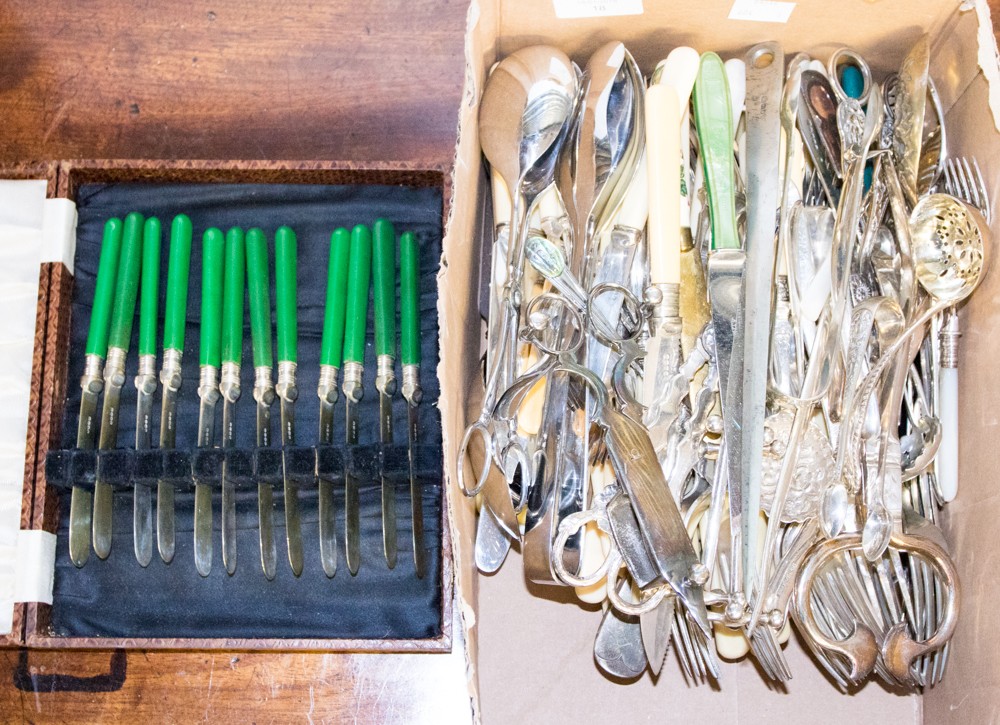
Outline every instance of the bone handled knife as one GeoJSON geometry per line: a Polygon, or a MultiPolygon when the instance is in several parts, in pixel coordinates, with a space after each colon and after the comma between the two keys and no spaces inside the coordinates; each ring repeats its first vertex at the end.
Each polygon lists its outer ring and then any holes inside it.
{"type": "MultiPolygon", "coordinates": [[[[370,229],[362,224],[352,230],[346,304],[345,334],[343,352],[344,363],[343,388],[345,399],[345,415],[346,445],[351,446],[357,445],[359,441],[358,406],[363,396],[363,370],[369,291],[372,267],[372,238],[370,229]]],[[[359,482],[349,469],[345,473],[345,551],[349,572],[355,576],[360,568],[361,555],[359,482]]]]}
{"type": "MultiPolygon", "coordinates": [[[[108,338],[112,305],[122,242],[122,221],[113,217],[107,221],[104,228],[93,303],[85,351],[85,368],[80,382],[82,391],[78,423],[77,448],[81,450],[94,450],[97,427],[97,411],[98,399],[104,387],[104,365],[108,350],[108,338]]],[[[69,530],[69,543],[70,557],[75,566],[82,567],[90,557],[93,495],[83,487],[74,485],[71,494],[69,530]]]]}
{"type": "MultiPolygon", "coordinates": [[[[215,426],[215,407],[220,396],[219,385],[219,374],[221,362],[222,295],[224,266],[224,236],[220,229],[210,228],[203,234],[200,348],[200,372],[198,394],[200,399],[197,443],[199,448],[210,448],[214,446],[215,426]]],[[[196,568],[201,576],[207,577],[211,572],[213,548],[212,535],[212,488],[210,484],[195,480],[194,538],[194,555],[196,568]]]]}
{"type": "MultiPolygon", "coordinates": [[[[143,235],[142,262],[140,278],[139,336],[138,341],[139,366],[138,373],[134,381],[137,391],[136,426],[135,447],[137,451],[152,448],[152,406],[157,384],[156,369],[157,329],[161,240],[161,223],[156,217],[145,220],[143,235]]],[[[134,487],[133,512],[133,541],[136,560],[145,568],[152,560],[152,488],[146,483],[136,483],[134,487]]]]}
{"type": "Polygon", "coordinates": [[[280,403],[282,458],[283,466],[286,537],[289,562],[294,575],[301,575],[304,560],[297,486],[289,477],[287,466],[287,448],[295,445],[295,429],[294,404],[297,397],[296,377],[297,345],[297,241],[294,231],[285,225],[275,232],[275,261],[278,362],[278,376],[276,390],[280,403]]]}
{"type": "MultiPolygon", "coordinates": [[[[320,402],[319,445],[332,445],[335,408],[338,397],[337,379],[343,360],[343,350],[351,235],[346,228],[338,228],[331,234],[326,302],[321,347],[318,390],[318,395],[320,402]]],[[[328,577],[334,577],[337,567],[337,550],[333,493],[333,482],[319,475],[318,481],[320,549],[323,569],[328,577]]]]}
{"type": "MultiPolygon", "coordinates": [[[[227,231],[225,243],[225,252],[222,317],[223,317],[220,391],[223,401],[222,432],[222,447],[227,450],[235,445],[235,420],[236,404],[240,396],[240,373],[242,358],[246,271],[244,231],[235,226],[227,231]]],[[[236,518],[236,491],[228,477],[228,467],[224,459],[222,471],[222,546],[223,562],[229,575],[235,574],[237,563],[236,518]]]]}
{"type": "MultiPolygon", "coordinates": [[[[735,174],[733,150],[733,124],[731,102],[725,67],[717,54],[705,53],[702,57],[694,91],[695,120],[703,159],[712,233],[711,249],[708,260],[708,292],[715,338],[721,400],[728,454],[730,522],[735,550],[739,535],[744,529],[743,513],[744,509],[740,459],[732,447],[739,446],[741,431],[743,337],[741,304],[746,254],[741,247],[735,215],[735,174]]],[[[731,569],[734,590],[742,590],[741,559],[737,559],[731,569]]]]}
{"type": "MultiPolygon", "coordinates": [[[[256,402],[256,447],[262,448],[271,446],[270,417],[275,391],[272,375],[273,358],[272,337],[272,321],[269,288],[268,253],[266,236],[260,228],[251,228],[246,234],[245,247],[254,372],[254,398],[256,402]]],[[[258,507],[261,565],[266,578],[272,581],[276,574],[276,549],[273,520],[273,486],[269,483],[258,481],[258,507]]]]}
{"type": "MultiPolygon", "coordinates": [[[[176,215],[172,222],[168,266],[167,288],[164,315],[163,342],[163,359],[160,377],[162,396],[159,442],[161,451],[175,448],[177,421],[176,417],[177,401],[182,379],[181,372],[187,310],[190,260],[192,243],[192,225],[188,215],[176,215]]],[[[158,480],[157,491],[157,545],[161,559],[166,563],[171,563],[175,550],[175,523],[174,488],[172,483],[158,480]]]]}
{"type": "MultiPolygon", "coordinates": [[[[372,267],[374,298],[375,344],[377,370],[376,375],[376,388],[379,394],[379,427],[381,444],[388,445],[393,442],[392,397],[396,391],[397,385],[394,368],[396,351],[395,308],[395,288],[396,242],[393,225],[385,219],[377,219],[373,226],[373,244],[372,267]]],[[[388,479],[383,470],[381,478],[383,549],[388,568],[392,569],[396,565],[398,553],[396,501],[395,484],[388,479]]]]}
{"type": "Polygon", "coordinates": [[[414,563],[417,577],[422,579],[427,569],[427,556],[424,539],[424,527],[422,507],[422,492],[414,472],[414,448],[419,440],[419,406],[423,395],[420,380],[421,348],[420,325],[420,272],[419,245],[414,232],[404,232],[400,239],[400,351],[402,367],[402,394],[407,403],[408,460],[411,507],[411,526],[414,563]]]}
{"type": "MultiPolygon", "coordinates": [[[[120,258],[118,265],[106,363],[104,369],[104,396],[99,444],[100,451],[114,449],[117,444],[121,390],[125,382],[125,363],[132,334],[142,253],[143,215],[134,212],[125,217],[120,258]]],[[[112,535],[113,488],[99,477],[95,483],[92,533],[95,553],[103,560],[110,555],[112,535]]]]}

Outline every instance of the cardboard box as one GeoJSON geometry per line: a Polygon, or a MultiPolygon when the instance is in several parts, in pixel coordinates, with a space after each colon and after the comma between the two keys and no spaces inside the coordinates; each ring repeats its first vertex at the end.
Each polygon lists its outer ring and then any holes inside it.
{"type": "MultiPolygon", "coordinates": [[[[246,161],[242,162],[144,161],[76,161],[54,164],[49,194],[75,200],[82,185],[142,182],[164,184],[204,183],[350,185],[382,185],[440,189],[445,207],[448,203],[448,179],[445,169],[405,164],[359,164],[312,161],[246,161]]],[[[64,636],[53,627],[53,606],[32,601],[18,608],[9,642],[36,648],[77,649],[133,648],[183,650],[286,650],[340,652],[449,652],[452,646],[453,600],[452,547],[442,505],[441,542],[429,542],[435,549],[440,545],[439,577],[429,585],[439,590],[440,626],[437,636],[415,639],[362,637],[302,638],[275,636],[257,637],[160,637],[143,636],[141,631],[130,637],[92,636],[64,636]]],[[[22,508],[22,528],[56,532],[60,517],[59,498],[68,494],[47,483],[45,462],[47,453],[61,447],[67,390],[77,384],[79,372],[68,368],[74,278],[64,264],[50,263],[42,265],[32,392],[37,410],[30,439],[22,508]]],[[[252,570],[263,581],[257,551],[242,550],[239,565],[252,570]]],[[[115,530],[115,546],[131,552],[131,530],[115,530]]],[[[412,572],[409,547],[400,533],[400,565],[412,572]]],[[[192,274],[189,286],[189,317],[202,282],[192,274]]],[[[384,560],[375,561],[375,550],[367,547],[363,566],[385,566],[384,560]]],[[[253,400],[247,387],[239,406],[252,417],[253,400]]],[[[338,544],[343,565],[343,513],[340,509],[337,525],[338,544]]],[[[314,390],[300,389],[300,399],[307,405],[316,405],[314,390]]],[[[129,447],[130,431],[119,430],[119,447],[129,447]]],[[[302,577],[325,577],[319,567],[305,571],[302,577]]],[[[399,506],[408,509],[408,494],[398,493],[399,506]]],[[[336,578],[352,580],[345,566],[341,566],[336,578]]],[[[401,420],[397,424],[397,442],[406,432],[401,420]]],[[[86,578],[89,564],[71,575],[86,578]]],[[[200,236],[194,240],[193,255],[200,254],[200,236]]],[[[428,366],[421,377],[434,376],[435,370],[428,366]]],[[[312,429],[299,434],[312,443],[312,429]]],[[[434,417],[425,412],[421,418],[429,425],[434,417]]],[[[123,592],[122,597],[141,596],[141,592],[123,592]]],[[[215,567],[224,570],[217,550],[215,567]]],[[[169,236],[165,233],[162,247],[165,254],[169,236]]],[[[161,269],[161,291],[166,273],[165,265],[161,269]]],[[[127,369],[127,387],[135,371],[127,369]]],[[[287,568],[287,561],[280,557],[278,564],[287,568]]],[[[436,264],[437,260],[426,259],[424,265],[436,264]]],[[[244,369],[253,370],[245,358],[244,369]]],[[[153,577],[153,565],[145,572],[153,577]]],[[[156,555],[154,565],[161,565],[156,555]]]]}
{"type": "Polygon", "coordinates": [[[441,285],[442,379],[466,381],[461,390],[441,400],[458,591],[473,672],[471,680],[484,722],[683,721],[873,723],[898,722],[987,722],[1000,715],[1000,654],[992,637],[991,605],[998,594],[996,525],[1000,511],[994,450],[1000,390],[992,384],[1000,275],[992,271],[961,311],[961,484],[959,498],[947,508],[947,535],[964,584],[962,611],[944,682],[921,696],[887,690],[875,681],[847,695],[837,692],[795,640],[785,649],[795,677],[784,689],[767,686],[751,662],[724,665],[720,687],[688,688],[671,654],[656,684],[648,676],[626,686],[602,677],[592,660],[593,639],[601,613],[577,604],[568,590],[525,585],[518,556],[512,553],[499,573],[487,578],[476,573],[473,555],[475,506],[455,488],[455,459],[465,426],[477,416],[482,387],[478,364],[483,334],[475,300],[480,276],[480,245],[492,239],[480,232],[487,191],[477,134],[478,102],[491,64],[518,48],[544,42],[561,48],[582,65],[593,51],[610,40],[623,40],[646,74],[678,44],[741,59],[749,47],[766,39],[781,42],[787,58],[801,50],[825,61],[834,49],[846,44],[863,55],[879,77],[898,68],[905,54],[924,31],[932,36],[931,71],[946,111],[949,155],[977,157],[989,185],[996,220],[1000,163],[1000,75],[988,6],[984,0],[961,3],[919,0],[903,3],[864,1],[773,3],[715,0],[693,3],[646,2],[642,14],[613,16],[620,3],[574,3],[522,0],[472,1],[466,39],[466,82],[453,184],[457,191],[445,240],[441,285]],[[733,8],[759,12],[792,10],[785,23],[729,19],[733,8]],[[552,5],[606,11],[608,16],[560,20],[552,5]]]}

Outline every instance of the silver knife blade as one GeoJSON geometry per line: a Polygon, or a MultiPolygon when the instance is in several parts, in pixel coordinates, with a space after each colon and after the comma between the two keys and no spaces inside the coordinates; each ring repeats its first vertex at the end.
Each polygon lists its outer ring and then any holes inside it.
{"type": "MultiPolygon", "coordinates": [[[[298,496],[298,487],[289,477],[287,467],[287,452],[283,449],[282,462],[283,468],[286,538],[289,561],[293,573],[296,577],[301,575],[304,564],[304,559],[298,496]]],[[[294,401],[281,396],[280,401],[280,413],[282,429],[282,446],[295,446],[295,430],[294,401]]]]}
{"type": "MultiPolygon", "coordinates": [[[[152,494],[150,485],[137,482],[134,487],[133,512],[133,540],[135,556],[142,567],[147,567],[152,558],[152,494]]],[[[135,446],[137,451],[151,448],[152,441],[151,430],[152,404],[152,391],[143,389],[137,380],[137,409],[135,446]]]]}
{"type": "Polygon", "coordinates": [[[707,637],[711,629],[701,587],[693,581],[695,573],[701,569],[700,562],[696,554],[677,506],[669,492],[668,486],[645,428],[627,416],[609,408],[602,412],[607,429],[605,439],[608,451],[617,479],[626,489],[651,556],[659,571],[687,608],[689,614],[707,637]]]}
{"type": "MultiPolygon", "coordinates": [[[[724,431],[728,453],[727,458],[729,494],[730,526],[735,540],[743,530],[743,495],[740,466],[733,460],[740,460],[733,448],[741,445],[740,416],[735,414],[742,403],[742,312],[740,308],[745,264],[744,250],[722,249],[712,252],[708,261],[708,284],[719,376],[720,400],[723,409],[724,431]]],[[[738,571],[742,560],[734,556],[731,572],[733,582],[742,581],[742,573],[738,571]]]]}
{"type": "MultiPolygon", "coordinates": [[[[389,569],[393,569],[397,562],[398,553],[397,532],[396,497],[395,484],[385,474],[383,469],[381,477],[382,526],[384,555],[389,569]]],[[[393,439],[392,400],[391,395],[379,391],[379,402],[380,439],[383,444],[391,444],[393,439]]]]}
{"type": "Polygon", "coordinates": [[[740,413],[741,442],[730,450],[730,463],[740,469],[743,494],[741,549],[744,594],[748,601],[754,590],[757,546],[757,518],[760,507],[762,476],[762,458],[759,451],[763,450],[768,364],[770,350],[772,286],[776,249],[776,234],[779,200],[779,165],[781,129],[779,110],[783,88],[784,56],[779,43],[769,42],[756,45],[747,52],[746,90],[747,204],[747,223],[743,285],[743,356],[739,361],[742,377],[742,397],[740,413]]]}
{"type": "MultiPolygon", "coordinates": [[[[272,581],[276,575],[276,564],[277,558],[273,519],[273,486],[268,483],[258,482],[258,520],[260,552],[262,569],[267,580],[272,581]]],[[[265,395],[254,393],[257,400],[256,411],[256,444],[258,448],[270,446],[271,433],[270,428],[271,406],[262,399],[265,395]]]]}
{"type": "MultiPolygon", "coordinates": [[[[158,481],[157,488],[157,546],[162,561],[169,564],[172,560],[175,552],[175,520],[174,487],[170,482],[158,481]]],[[[177,390],[165,383],[163,387],[161,409],[160,436],[160,450],[166,450],[175,448],[176,434],[176,420],[177,390]]]]}
{"type": "MultiPolygon", "coordinates": [[[[75,566],[80,567],[84,566],[89,556],[91,544],[92,511],[93,499],[91,492],[79,486],[73,486],[71,493],[69,536],[70,557],[75,566]]],[[[94,387],[84,387],[81,397],[80,409],[78,421],[77,448],[81,450],[90,450],[94,449],[97,426],[97,410],[99,391],[104,385],[99,381],[94,387]]]]}
{"type": "MultiPolygon", "coordinates": [[[[222,551],[223,561],[228,574],[234,575],[237,565],[236,524],[236,490],[228,478],[228,466],[223,459],[222,478],[222,551]]],[[[222,431],[222,448],[227,449],[233,447],[235,443],[235,407],[236,401],[225,398],[223,404],[222,431]]]]}
{"type": "MultiPolygon", "coordinates": [[[[94,550],[100,559],[105,559],[110,555],[112,534],[113,498],[113,488],[105,482],[97,479],[94,490],[92,532],[94,550]]],[[[99,450],[108,450],[116,448],[119,417],[121,386],[106,380],[99,443],[99,450]]]]}
{"type": "MultiPolygon", "coordinates": [[[[334,501],[333,481],[318,475],[318,504],[320,548],[321,561],[325,574],[330,578],[335,576],[337,568],[337,548],[335,524],[336,511],[334,501]]],[[[324,445],[332,445],[335,407],[334,403],[321,398],[320,403],[319,432],[319,444],[324,445]]]]}
{"type": "Polygon", "coordinates": [[[411,522],[412,540],[414,561],[417,577],[422,579],[425,574],[427,567],[427,556],[425,548],[422,499],[422,491],[415,474],[414,465],[414,448],[419,438],[419,415],[418,404],[408,402],[407,406],[408,440],[408,457],[411,510],[411,522]]]}
{"type": "MultiPolygon", "coordinates": [[[[195,481],[194,534],[194,554],[196,569],[201,576],[206,577],[211,573],[213,547],[212,534],[213,515],[212,508],[212,490],[210,485],[195,481]]],[[[212,447],[214,440],[215,408],[218,396],[209,393],[202,396],[199,409],[198,444],[200,448],[212,447]]]]}
{"type": "MultiPolygon", "coordinates": [[[[361,560],[360,551],[360,516],[359,483],[348,468],[345,473],[345,553],[349,570],[352,575],[356,575],[359,569],[361,560]]],[[[346,442],[348,446],[357,445],[359,438],[358,405],[352,401],[350,395],[345,395],[345,410],[346,442]]]]}

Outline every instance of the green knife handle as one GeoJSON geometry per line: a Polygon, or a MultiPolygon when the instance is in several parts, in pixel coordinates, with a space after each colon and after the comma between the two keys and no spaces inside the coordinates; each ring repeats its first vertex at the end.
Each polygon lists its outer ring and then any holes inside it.
{"type": "Polygon", "coordinates": [[[90,324],[85,351],[86,355],[96,355],[103,359],[107,354],[109,325],[122,241],[122,223],[120,219],[112,218],[105,223],[90,324]]]}
{"type": "Polygon", "coordinates": [[[158,312],[159,274],[161,247],[161,224],[157,218],[151,217],[145,221],[143,237],[140,301],[140,322],[138,346],[138,355],[143,356],[156,355],[156,336],[158,312]]]}
{"type": "Polygon", "coordinates": [[[393,225],[386,219],[377,219],[373,226],[372,270],[374,293],[375,349],[377,357],[385,355],[395,357],[395,284],[396,240],[393,225]]]}
{"type": "Polygon", "coordinates": [[[281,226],[275,233],[276,314],[277,332],[278,362],[297,362],[297,242],[295,232],[287,226],[281,226]]]}
{"type": "Polygon", "coordinates": [[[225,248],[222,354],[222,361],[241,364],[242,356],[245,287],[246,269],[244,232],[240,227],[233,227],[226,233],[225,248]]]}
{"type": "Polygon", "coordinates": [[[400,316],[401,361],[403,365],[419,365],[421,361],[419,285],[419,245],[413,232],[403,232],[400,241],[400,316]]]}
{"type": "Polygon", "coordinates": [[[127,351],[130,344],[138,290],[139,275],[142,258],[142,239],[144,219],[143,215],[134,212],[127,215],[124,222],[123,238],[116,285],[116,292],[112,310],[111,327],[108,342],[109,348],[114,347],[127,351]]]}
{"type": "Polygon", "coordinates": [[[352,232],[349,265],[349,272],[343,357],[345,362],[363,364],[368,306],[369,288],[371,277],[372,239],[370,230],[365,225],[357,225],[352,232]]]}
{"type": "Polygon", "coordinates": [[[192,224],[188,216],[181,214],[174,217],[171,228],[166,301],[164,323],[163,348],[183,351],[186,324],[189,278],[190,261],[192,244],[192,224]]]}
{"type": "Polygon", "coordinates": [[[223,275],[224,235],[218,228],[209,228],[203,236],[202,264],[203,268],[202,283],[200,341],[200,365],[204,366],[208,365],[218,368],[221,363],[221,326],[223,275]]]}
{"type": "Polygon", "coordinates": [[[249,289],[249,301],[253,350],[253,367],[272,367],[273,363],[272,340],[271,336],[272,324],[269,290],[268,254],[266,235],[260,228],[251,228],[246,235],[245,242],[246,250],[247,282],[249,289]]]}
{"type": "Polygon", "coordinates": [[[342,365],[346,309],[346,301],[351,241],[351,234],[346,228],[338,228],[331,234],[327,290],[323,331],[322,335],[320,364],[339,368],[342,365]]]}
{"type": "Polygon", "coordinates": [[[704,163],[707,192],[713,232],[712,249],[740,249],[735,212],[735,203],[733,137],[729,87],[723,62],[717,54],[709,52],[702,55],[694,90],[695,120],[704,163]]]}

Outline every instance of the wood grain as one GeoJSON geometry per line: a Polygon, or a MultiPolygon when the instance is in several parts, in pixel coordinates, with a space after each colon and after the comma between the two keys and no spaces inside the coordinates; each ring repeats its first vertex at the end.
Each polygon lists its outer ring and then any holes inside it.
{"type": "Polygon", "coordinates": [[[462,646],[450,654],[377,655],[198,653],[99,652],[95,653],[1,651],[0,719],[4,722],[57,723],[97,723],[130,722],[182,723],[202,722],[229,723],[303,722],[457,723],[472,722],[471,708],[465,686],[465,661],[462,646]]]}
{"type": "Polygon", "coordinates": [[[4,112],[0,161],[82,158],[331,159],[451,162],[456,134],[456,114],[462,87],[465,2],[370,0],[365,2],[289,0],[277,3],[248,3],[243,0],[213,0],[124,3],[95,0],[67,3],[50,0],[12,0],[0,6],[0,107],[4,112]]]}

